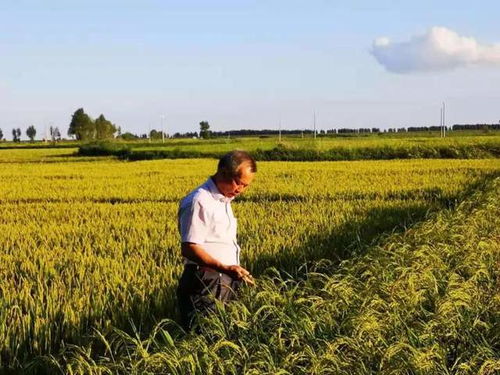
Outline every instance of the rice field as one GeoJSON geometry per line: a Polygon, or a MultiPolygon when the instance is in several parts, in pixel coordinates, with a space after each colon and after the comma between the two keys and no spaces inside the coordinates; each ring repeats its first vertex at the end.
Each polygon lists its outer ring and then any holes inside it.
{"type": "Polygon", "coordinates": [[[289,137],[280,139],[276,137],[255,138],[199,139],[170,139],[163,143],[140,141],[126,143],[116,142],[93,143],[80,145],[78,154],[84,156],[116,156],[123,159],[136,160],[193,158],[219,158],[224,153],[236,148],[243,148],[253,153],[257,160],[266,161],[330,161],[353,160],[409,159],[424,158],[469,159],[500,158],[500,132],[494,131],[488,135],[468,136],[453,135],[445,138],[422,134],[385,136],[387,134],[363,136],[305,138],[289,137]]]}
{"type": "MultiPolygon", "coordinates": [[[[413,133],[409,135],[381,135],[337,137],[318,137],[314,140],[310,134],[303,138],[290,136],[282,138],[281,143],[290,148],[296,148],[315,149],[321,151],[336,148],[378,148],[382,147],[399,148],[408,148],[421,145],[432,147],[447,147],[479,145],[487,146],[500,144],[500,131],[493,131],[487,135],[464,136],[460,134],[449,133],[447,138],[441,138],[435,134],[420,134],[413,133]]],[[[170,149],[181,147],[183,151],[217,152],[224,151],[229,151],[235,148],[243,148],[250,151],[258,149],[266,150],[274,148],[280,142],[277,136],[273,136],[266,138],[234,138],[201,140],[203,139],[186,139],[182,140],[170,139],[163,143],[157,141],[152,143],[140,142],[131,143],[133,150],[170,149]]]]}
{"type": "Polygon", "coordinates": [[[131,334],[118,329],[106,335],[96,332],[95,341],[105,348],[97,359],[93,351],[95,345],[69,347],[57,357],[49,356],[45,358],[54,371],[76,374],[366,374],[497,374],[500,370],[499,345],[500,302],[498,273],[500,226],[498,200],[500,187],[498,178],[485,184],[456,207],[431,214],[426,220],[401,233],[394,233],[365,248],[363,253],[338,263],[324,260],[296,275],[284,275],[274,268],[259,278],[258,287],[246,291],[240,301],[219,309],[217,314],[203,320],[202,335],[181,336],[177,333],[175,324],[168,319],[161,322],[144,337],[133,325],[131,334]]]}
{"type": "Polygon", "coordinates": [[[258,287],[210,323],[218,326],[200,337],[178,338],[174,323],[156,325],[164,319],[176,320],[174,290],[182,268],[176,219],[178,200],[201,183],[216,169],[216,159],[187,159],[126,162],[110,158],[73,157],[69,149],[0,150],[0,318],[0,352],[3,369],[19,369],[31,364],[36,371],[89,374],[114,373],[214,373],[275,373],[371,373],[382,369],[386,373],[473,373],[489,360],[486,370],[496,367],[498,341],[484,346],[474,330],[491,333],[498,282],[498,233],[493,220],[498,189],[495,178],[500,173],[499,159],[355,161],[347,162],[260,162],[257,177],[248,192],[232,204],[238,220],[243,264],[257,277],[258,287]],[[460,334],[465,323],[472,341],[487,352],[468,360],[469,371],[459,357],[447,351],[463,352],[460,334]],[[462,221],[453,219],[460,202],[479,191],[484,193],[473,201],[489,203],[461,214],[462,221]],[[472,252],[454,252],[460,241],[472,252]],[[426,221],[433,216],[433,221],[413,231],[413,224],[426,221]],[[419,325],[421,317],[430,318],[428,327],[419,325]],[[467,319],[452,314],[462,308],[467,319]],[[425,315],[439,311],[436,321],[425,315]],[[175,336],[176,344],[170,346],[169,335],[175,336]],[[112,336],[116,347],[106,341],[112,336]],[[142,347],[143,338],[150,346],[142,347]]]}

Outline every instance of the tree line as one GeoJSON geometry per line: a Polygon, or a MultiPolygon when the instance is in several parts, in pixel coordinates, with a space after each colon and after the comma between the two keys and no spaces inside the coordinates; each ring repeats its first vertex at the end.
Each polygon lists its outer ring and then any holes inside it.
{"type": "MultiPolygon", "coordinates": [[[[285,135],[301,136],[305,135],[309,136],[314,134],[314,130],[310,129],[298,129],[290,130],[284,129],[280,130],[276,129],[264,129],[260,130],[252,129],[244,129],[224,131],[213,131],[209,130],[208,122],[204,121],[200,123],[200,133],[195,132],[177,133],[172,134],[172,138],[194,138],[192,137],[208,138],[256,136],[276,136],[280,134],[285,135]]],[[[317,135],[322,136],[338,134],[340,135],[347,134],[363,134],[370,133],[374,134],[385,133],[426,132],[441,131],[441,126],[411,126],[407,127],[381,129],[376,127],[370,128],[344,128],[321,130],[317,131],[317,135]]],[[[454,124],[456,125],[445,127],[448,130],[452,130],[456,131],[463,130],[483,130],[487,129],[500,130],[500,124],[486,124],[464,125],[454,124]]],[[[123,138],[133,139],[148,138],[148,134],[144,134],[139,136],[129,133],[124,133],[123,138]]],[[[149,138],[154,139],[161,139],[161,131],[152,130],[149,134],[149,138]]]]}
{"type": "Polygon", "coordinates": [[[456,124],[452,126],[452,130],[490,130],[488,129],[495,130],[500,130],[500,123],[498,124],[456,124]]]}
{"type": "MultiPolygon", "coordinates": [[[[128,132],[122,134],[121,129],[105,118],[102,113],[95,121],[80,108],[76,110],[72,116],[68,131],[68,135],[82,141],[103,140],[111,139],[115,137],[125,140],[131,140],[146,139],[159,140],[167,138],[200,138],[235,137],[252,136],[291,135],[297,136],[302,135],[313,135],[314,131],[310,129],[289,130],[265,129],[261,130],[249,129],[222,131],[211,131],[208,121],[200,121],[199,126],[199,132],[187,132],[183,133],[177,132],[170,136],[161,130],[152,129],[149,133],[138,135],[128,132]]],[[[441,131],[441,126],[412,126],[408,127],[381,129],[376,127],[370,128],[346,128],[319,130],[316,135],[322,136],[336,134],[392,133],[413,132],[424,132],[441,131]]],[[[455,124],[450,127],[444,127],[448,130],[458,131],[463,130],[500,130],[500,124],[455,124]]],[[[61,140],[61,133],[57,126],[49,129],[50,140],[55,141],[61,140]]],[[[37,133],[36,128],[32,125],[26,129],[26,136],[33,142],[37,133]]],[[[12,128],[13,142],[21,142],[21,128],[12,128]]],[[[0,128],[0,141],[5,136],[0,128]]]]}
{"type": "MultiPolygon", "coordinates": [[[[86,114],[82,107],[75,111],[70,122],[68,132],[68,136],[77,138],[76,140],[86,141],[97,140],[104,140],[114,138],[116,133],[120,134],[120,128],[115,125],[105,118],[103,114],[94,120],[86,114]]],[[[58,127],[50,126],[48,136],[51,141],[60,141],[62,138],[61,132],[58,127]]],[[[37,131],[34,125],[29,125],[25,132],[28,139],[33,142],[36,136],[37,131]]],[[[12,128],[12,138],[14,142],[20,142],[22,133],[20,128],[12,128]]],[[[4,136],[3,132],[0,128],[0,140],[3,140],[4,136]]]]}
{"type": "MultiPolygon", "coordinates": [[[[211,138],[217,134],[210,130],[210,126],[208,121],[201,121],[199,124],[200,128],[200,132],[187,132],[183,133],[177,132],[172,135],[171,138],[197,138],[199,137],[204,139],[211,138]]],[[[118,138],[125,140],[149,139],[154,140],[158,140],[171,137],[169,135],[160,130],[153,129],[148,133],[138,135],[128,132],[121,134],[118,138]]]]}

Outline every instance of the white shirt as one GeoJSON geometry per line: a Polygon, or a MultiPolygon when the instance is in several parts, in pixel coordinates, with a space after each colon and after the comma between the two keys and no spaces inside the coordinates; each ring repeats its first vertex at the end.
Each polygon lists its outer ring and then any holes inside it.
{"type": "MultiPolygon", "coordinates": [[[[233,214],[230,203],[233,198],[229,198],[220,193],[211,177],[205,183],[194,190],[181,200],[178,212],[178,226],[181,237],[181,242],[189,242],[201,245],[206,252],[225,265],[240,265],[239,258],[240,248],[237,242],[236,236],[237,230],[237,220],[233,214]]],[[[185,258],[185,264],[197,264],[195,263],[185,258]]]]}

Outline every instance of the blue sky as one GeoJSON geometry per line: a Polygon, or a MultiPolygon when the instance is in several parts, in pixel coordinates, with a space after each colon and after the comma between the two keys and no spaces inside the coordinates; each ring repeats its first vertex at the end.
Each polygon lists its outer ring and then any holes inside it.
{"type": "MultiPolygon", "coordinates": [[[[277,127],[279,120],[287,128],[307,128],[312,126],[313,111],[317,113],[317,128],[431,125],[438,124],[440,103],[446,100],[448,111],[448,123],[498,122],[500,118],[500,68],[498,64],[469,65],[447,70],[401,73],[389,72],[370,52],[375,38],[386,37],[395,42],[408,41],[412,36],[425,34],[431,27],[440,26],[484,44],[500,44],[500,2],[494,1],[418,1],[125,1],[0,1],[0,128],[10,139],[12,127],[20,127],[24,131],[29,124],[34,124],[41,137],[45,126],[52,124],[66,132],[72,113],[81,106],[94,118],[102,113],[125,131],[144,134],[150,128],[159,128],[161,115],[166,114],[167,132],[197,131],[199,121],[208,120],[214,130],[277,127]]],[[[395,48],[391,58],[398,60],[399,49],[395,48]]]]}

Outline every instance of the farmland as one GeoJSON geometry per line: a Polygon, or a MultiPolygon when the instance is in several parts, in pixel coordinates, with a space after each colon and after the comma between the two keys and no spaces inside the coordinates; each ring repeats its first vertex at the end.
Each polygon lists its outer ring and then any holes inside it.
{"type": "Polygon", "coordinates": [[[362,135],[312,138],[308,137],[303,138],[291,137],[280,139],[276,137],[256,138],[235,138],[204,140],[196,139],[168,140],[164,143],[137,142],[127,143],[103,143],[84,145],[79,148],[79,154],[84,156],[107,155],[114,155],[124,159],[135,160],[160,159],[167,158],[218,158],[224,153],[236,148],[244,148],[252,153],[259,160],[286,161],[319,161],[387,159],[442,158],[491,158],[500,156],[500,132],[492,131],[486,135],[474,136],[468,136],[454,133],[446,138],[436,137],[436,133],[420,134],[411,133],[404,137],[400,135],[362,135]]]}
{"type": "MultiPolygon", "coordinates": [[[[247,291],[240,302],[207,323],[211,329],[204,336],[182,338],[172,322],[160,326],[158,335],[145,339],[163,318],[175,319],[174,290],[181,268],[176,219],[177,203],[188,191],[202,183],[215,168],[216,159],[145,160],[130,163],[111,157],[72,157],[76,149],[0,149],[0,229],[3,234],[0,240],[0,353],[4,368],[33,365],[36,372],[49,367],[75,373],[280,373],[368,373],[379,370],[389,373],[487,373],[498,366],[495,309],[498,305],[498,206],[499,159],[374,160],[325,162],[260,162],[257,177],[249,191],[232,205],[238,220],[243,263],[257,278],[257,288],[247,291]],[[134,335],[127,337],[135,326],[149,347],[144,349],[134,335]],[[104,349],[111,337],[116,346],[104,349]],[[169,345],[169,334],[179,343],[169,345]]],[[[245,142],[207,145],[203,150],[245,148],[245,142]]],[[[481,142],[497,145],[495,138],[469,138],[455,140],[462,144],[481,142]]]]}
{"type": "MultiPolygon", "coordinates": [[[[195,158],[216,158],[233,149],[242,148],[253,153],[258,160],[319,161],[401,159],[426,158],[468,159],[473,158],[498,158],[500,154],[500,131],[496,130],[477,131],[457,131],[449,132],[446,138],[439,138],[439,132],[425,132],[321,135],[315,140],[310,133],[304,136],[287,136],[280,139],[276,136],[218,138],[208,139],[171,138],[164,141],[141,139],[133,141],[119,141],[89,144],[76,141],[21,143],[0,143],[0,151],[9,149],[21,151],[22,149],[45,150],[56,154],[65,149],[67,156],[77,152],[83,156],[118,156],[124,159],[133,160],[195,158]]],[[[32,153],[19,152],[16,156],[26,158],[33,157],[32,153]]],[[[51,161],[49,156],[45,161],[51,161]]],[[[56,157],[52,161],[57,161],[56,157]]]]}

